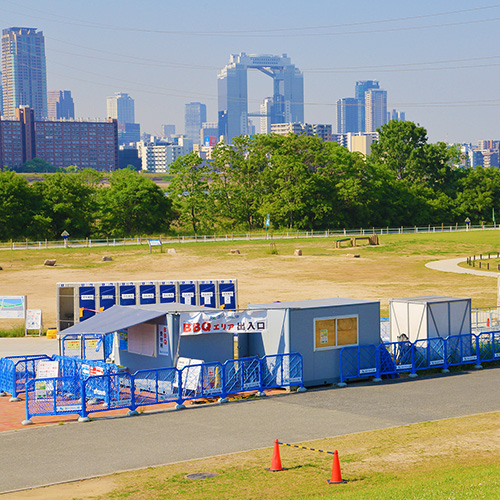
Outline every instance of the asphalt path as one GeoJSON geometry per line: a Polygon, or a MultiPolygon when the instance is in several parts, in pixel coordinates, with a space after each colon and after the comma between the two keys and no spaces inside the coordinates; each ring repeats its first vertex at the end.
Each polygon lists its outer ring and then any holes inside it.
{"type": "MultiPolygon", "coordinates": [[[[500,276],[500,273],[472,268],[464,268],[459,266],[458,264],[467,260],[467,258],[461,257],[462,258],[457,258],[433,261],[425,264],[426,267],[435,270],[445,272],[450,272],[464,274],[471,274],[481,276],[492,277],[496,277],[500,276]]],[[[484,258],[480,260],[488,260],[484,258]]]]}
{"type": "Polygon", "coordinates": [[[294,443],[370,430],[389,428],[402,425],[500,410],[500,403],[491,388],[500,385],[500,369],[485,370],[420,378],[385,381],[380,384],[368,383],[351,384],[346,388],[328,388],[300,393],[291,393],[224,404],[198,405],[179,411],[172,409],[147,413],[134,417],[116,417],[84,423],[77,422],[4,432],[0,434],[0,493],[109,474],[116,472],[272,446],[276,438],[286,442],[294,443]]]}

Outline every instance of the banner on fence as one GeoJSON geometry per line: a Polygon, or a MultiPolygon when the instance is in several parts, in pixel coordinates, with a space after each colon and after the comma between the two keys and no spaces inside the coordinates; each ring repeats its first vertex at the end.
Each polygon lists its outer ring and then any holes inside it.
{"type": "Polygon", "coordinates": [[[254,333],[267,331],[267,311],[250,311],[239,312],[229,311],[223,311],[215,313],[206,313],[202,312],[196,313],[183,313],[180,315],[181,321],[181,335],[190,335],[220,333],[254,333]]]}
{"type": "MultiPolygon", "coordinates": [[[[204,360],[193,359],[189,358],[179,357],[178,359],[176,368],[182,371],[182,386],[183,390],[188,390],[197,391],[200,385],[201,371],[204,360]],[[197,366],[190,366],[192,365],[199,365],[197,366]]],[[[177,381],[174,382],[174,387],[177,387],[177,381]]]]}
{"type": "Polygon", "coordinates": [[[26,312],[26,296],[0,296],[0,319],[21,319],[25,318],[26,312]]]}

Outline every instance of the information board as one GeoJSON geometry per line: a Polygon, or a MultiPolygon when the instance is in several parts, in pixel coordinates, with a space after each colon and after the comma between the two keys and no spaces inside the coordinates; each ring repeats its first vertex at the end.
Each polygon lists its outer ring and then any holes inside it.
{"type": "Polygon", "coordinates": [[[0,319],[24,319],[26,314],[26,296],[0,296],[0,319]]]}
{"type": "Polygon", "coordinates": [[[41,334],[42,324],[42,309],[26,309],[26,316],[25,327],[26,331],[31,330],[38,330],[41,334]]]}

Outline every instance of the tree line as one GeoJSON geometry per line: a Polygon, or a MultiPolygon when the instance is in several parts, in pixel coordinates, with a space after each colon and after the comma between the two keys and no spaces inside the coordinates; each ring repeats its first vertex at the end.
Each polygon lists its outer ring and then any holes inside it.
{"type": "Polygon", "coordinates": [[[460,156],[456,148],[440,143],[428,143],[426,129],[411,122],[391,121],[379,129],[379,140],[373,143],[369,157],[350,151],[333,142],[323,142],[319,137],[264,135],[236,137],[232,145],[218,144],[210,161],[203,161],[195,152],[181,157],[170,166],[171,182],[166,193],[151,180],[134,171],[126,169],[114,172],[104,185],[101,173],[91,170],[51,174],[41,181],[30,183],[16,172],[0,172],[0,240],[27,238],[35,240],[59,238],[62,231],[67,230],[71,238],[121,237],[173,233],[237,232],[262,229],[269,215],[270,229],[340,229],[344,228],[463,223],[468,216],[473,224],[491,221],[493,210],[500,214],[500,170],[496,168],[476,168],[458,167],[460,156]]]}

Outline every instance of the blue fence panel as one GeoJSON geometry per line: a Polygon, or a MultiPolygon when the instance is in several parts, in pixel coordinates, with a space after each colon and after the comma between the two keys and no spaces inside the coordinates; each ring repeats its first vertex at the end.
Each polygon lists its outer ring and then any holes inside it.
{"type": "Polygon", "coordinates": [[[26,396],[26,419],[28,420],[33,416],[65,415],[79,413],[82,409],[82,381],[76,377],[58,377],[56,378],[34,379],[27,381],[25,392],[26,396]]]}
{"type": "Polygon", "coordinates": [[[415,341],[414,346],[415,346],[414,353],[414,371],[447,366],[446,362],[445,345],[446,343],[444,338],[436,337],[437,338],[432,338],[415,341]]]}
{"type": "Polygon", "coordinates": [[[380,353],[382,350],[382,346],[389,355],[389,359],[385,354],[381,354],[380,363],[380,375],[387,375],[397,373],[410,372],[414,372],[414,345],[408,341],[403,341],[401,342],[395,342],[382,344],[379,348],[380,353]]]}
{"type": "Polygon", "coordinates": [[[302,365],[302,356],[297,353],[291,353],[289,354],[281,354],[264,356],[261,360],[261,371],[262,389],[289,386],[303,386],[302,365]]]}
{"type": "Polygon", "coordinates": [[[81,415],[86,417],[89,413],[93,413],[123,408],[133,408],[133,398],[132,394],[133,380],[133,376],[128,373],[125,372],[121,373],[110,373],[103,375],[87,378],[83,381],[83,385],[85,397],[81,415]],[[96,394],[96,387],[99,392],[96,394]]]}
{"type": "Polygon", "coordinates": [[[477,345],[479,357],[479,362],[488,361],[492,361],[496,360],[500,358],[500,332],[496,331],[490,332],[484,332],[476,336],[477,340],[477,345]]]}
{"type": "Polygon", "coordinates": [[[190,399],[207,398],[211,398],[224,395],[223,384],[223,366],[219,363],[202,363],[204,364],[186,366],[182,368],[180,376],[180,383],[179,402],[190,399]]]}
{"type": "Polygon", "coordinates": [[[260,358],[256,357],[249,357],[247,358],[236,359],[226,361],[223,366],[224,374],[224,389],[225,395],[254,390],[259,390],[261,386],[261,369],[260,358]]]}
{"type": "Polygon", "coordinates": [[[25,385],[27,381],[35,378],[38,365],[39,362],[45,360],[52,360],[49,356],[42,354],[40,355],[18,356],[6,357],[0,359],[0,390],[9,393],[12,397],[16,397],[25,391],[25,385]]]}
{"type": "Polygon", "coordinates": [[[175,367],[167,368],[137,371],[133,376],[134,407],[177,401],[178,399],[178,377],[179,372],[175,367]]]}
{"type": "Polygon", "coordinates": [[[460,335],[450,336],[446,338],[446,343],[447,365],[450,366],[469,364],[473,362],[479,363],[477,348],[476,336],[472,334],[467,334],[465,335],[460,335]]]}

